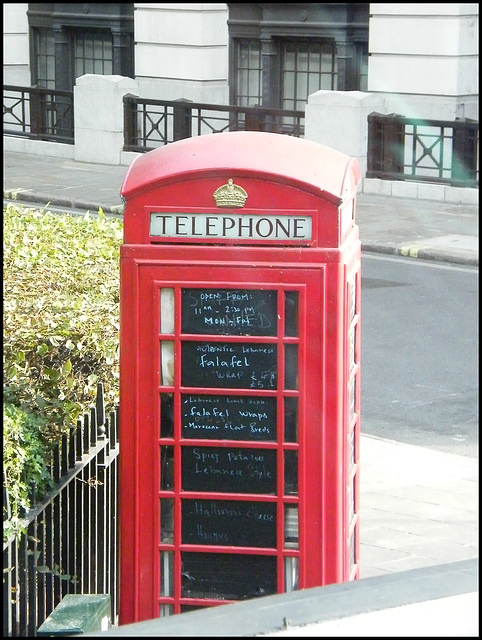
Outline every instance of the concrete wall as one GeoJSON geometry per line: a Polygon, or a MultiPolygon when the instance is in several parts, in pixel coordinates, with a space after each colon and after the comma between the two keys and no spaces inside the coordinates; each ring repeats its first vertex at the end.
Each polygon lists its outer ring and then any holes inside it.
{"type": "Polygon", "coordinates": [[[138,82],[133,79],[115,75],[109,76],[87,74],[78,78],[74,87],[75,139],[75,161],[91,162],[116,165],[121,164],[121,154],[124,141],[124,124],[123,95],[130,93],[136,94],[138,90],[138,82]]]}
{"type": "Polygon", "coordinates": [[[223,3],[135,3],[134,14],[136,79],[138,80],[142,97],[169,100],[184,98],[197,102],[228,104],[228,48],[227,5],[223,3]]]}
{"type": "Polygon", "coordinates": [[[408,117],[454,120],[457,116],[478,119],[478,4],[432,3],[375,3],[370,5],[368,92],[384,94],[388,111],[408,117]]]}
{"type": "Polygon", "coordinates": [[[386,113],[384,96],[380,94],[373,94],[356,91],[348,92],[322,91],[314,92],[309,97],[305,112],[305,138],[339,150],[357,159],[360,166],[361,176],[365,175],[367,168],[368,125],[367,116],[374,111],[381,113],[386,113]]]}
{"type": "Polygon", "coordinates": [[[28,23],[27,15],[28,3],[3,3],[3,27],[4,31],[3,48],[3,83],[8,85],[30,86],[29,52],[28,23]]]}

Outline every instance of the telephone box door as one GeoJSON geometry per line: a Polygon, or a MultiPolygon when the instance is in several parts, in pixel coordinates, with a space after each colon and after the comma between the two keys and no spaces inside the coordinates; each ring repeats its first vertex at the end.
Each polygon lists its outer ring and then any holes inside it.
{"type": "MultiPolygon", "coordinates": [[[[134,617],[141,620],[254,597],[290,591],[344,579],[343,563],[345,531],[333,535],[333,527],[340,527],[341,466],[337,443],[330,443],[329,414],[336,381],[323,336],[328,313],[323,302],[344,272],[338,263],[290,268],[256,263],[249,265],[198,264],[196,271],[174,260],[171,267],[139,263],[139,299],[149,301],[139,319],[139,352],[151,355],[139,361],[139,415],[144,416],[128,446],[135,451],[139,470],[138,513],[132,512],[132,543],[138,556],[131,602],[139,603],[134,617]],[[323,454],[332,445],[332,457],[323,454]]],[[[342,330],[339,337],[330,337],[343,342],[342,330]]]]}

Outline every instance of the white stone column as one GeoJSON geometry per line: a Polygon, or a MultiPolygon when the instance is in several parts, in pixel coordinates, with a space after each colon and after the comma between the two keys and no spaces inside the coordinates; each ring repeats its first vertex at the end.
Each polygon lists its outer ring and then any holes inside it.
{"type": "Polygon", "coordinates": [[[368,115],[373,112],[385,113],[384,96],[356,91],[333,91],[321,90],[309,95],[305,111],[305,139],[319,143],[342,152],[357,159],[360,167],[362,177],[366,175],[367,165],[368,127],[368,115]]]}
{"type": "Polygon", "coordinates": [[[121,157],[124,141],[123,95],[130,93],[138,96],[138,82],[133,79],[115,75],[107,76],[101,75],[87,74],[78,78],[74,90],[74,109],[75,161],[117,165],[121,164],[121,157]]]}

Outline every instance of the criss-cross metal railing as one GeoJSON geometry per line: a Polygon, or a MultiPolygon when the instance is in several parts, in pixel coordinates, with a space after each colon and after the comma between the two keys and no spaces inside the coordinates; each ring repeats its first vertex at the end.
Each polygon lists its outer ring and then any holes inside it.
{"type": "Polygon", "coordinates": [[[464,187],[477,187],[479,178],[479,122],[467,119],[451,121],[414,119],[393,115],[385,115],[373,113],[368,116],[368,178],[432,182],[464,187]]]}
{"type": "Polygon", "coordinates": [[[244,130],[265,131],[300,137],[304,136],[304,112],[258,107],[244,107],[198,103],[182,100],[167,101],[163,100],[145,99],[127,94],[124,98],[124,151],[146,152],[158,147],[185,138],[213,133],[244,130]]]}
{"type": "Polygon", "coordinates": [[[74,119],[73,92],[47,89],[40,87],[24,87],[12,85],[4,85],[3,102],[3,134],[7,135],[32,139],[74,144],[74,119]]]}

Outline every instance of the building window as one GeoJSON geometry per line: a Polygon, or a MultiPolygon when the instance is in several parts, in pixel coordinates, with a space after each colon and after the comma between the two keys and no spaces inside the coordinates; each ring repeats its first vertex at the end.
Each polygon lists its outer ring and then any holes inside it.
{"type": "Polygon", "coordinates": [[[304,110],[309,95],[321,89],[330,90],[335,90],[337,77],[336,73],[335,42],[288,42],[283,45],[282,66],[282,109],[304,110]]]}
{"type": "Polygon", "coordinates": [[[319,90],[340,91],[367,91],[369,7],[368,3],[342,3],[318,4],[228,3],[229,16],[228,25],[230,40],[229,80],[230,88],[230,102],[239,106],[251,106],[258,104],[263,107],[303,111],[309,95],[319,90]]]}
{"type": "Polygon", "coordinates": [[[237,62],[236,79],[236,102],[237,106],[257,106],[262,104],[262,71],[260,42],[257,40],[241,40],[236,42],[236,58],[237,62]]]}
{"type": "Polygon", "coordinates": [[[74,63],[74,74],[75,78],[79,77],[85,74],[113,75],[113,48],[112,35],[109,31],[95,32],[87,32],[83,30],[74,30],[73,35],[74,63]]]}
{"type": "Polygon", "coordinates": [[[31,83],[45,88],[72,91],[77,78],[88,73],[102,75],[118,75],[133,77],[134,67],[134,3],[55,3],[29,3],[27,13],[29,22],[32,45],[31,50],[31,83]]]}
{"type": "Polygon", "coordinates": [[[37,85],[49,89],[55,89],[55,42],[54,31],[51,29],[45,29],[39,28],[33,30],[33,44],[34,56],[32,68],[32,84],[37,85]]]}

